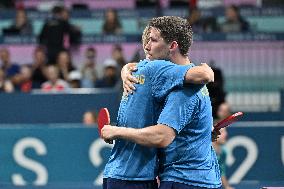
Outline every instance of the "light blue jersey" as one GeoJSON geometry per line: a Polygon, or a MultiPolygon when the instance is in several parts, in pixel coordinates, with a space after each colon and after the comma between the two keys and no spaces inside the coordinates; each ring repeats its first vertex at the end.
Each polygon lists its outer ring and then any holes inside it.
{"type": "Polygon", "coordinates": [[[164,108],[157,123],[166,125],[173,128],[176,132],[176,136],[173,142],[167,147],[159,150],[160,168],[160,177],[161,181],[171,181],[189,185],[210,188],[216,188],[221,186],[221,181],[219,168],[215,152],[212,146],[211,139],[211,131],[213,123],[211,102],[209,96],[206,86],[190,85],[189,87],[171,92],[167,97],[164,108]]]}
{"type": "MultiPolygon", "coordinates": [[[[184,77],[187,71],[192,66],[182,66],[176,65],[168,61],[160,60],[151,61],[147,60],[143,60],[137,66],[138,70],[133,75],[139,80],[139,84],[135,85],[136,91],[133,95],[123,96],[121,101],[117,120],[119,126],[137,128],[141,128],[152,125],[155,125],[161,110],[161,103],[174,87],[182,87],[183,85],[184,77]]],[[[157,175],[157,149],[147,147],[122,139],[116,140],[104,172],[104,178],[113,178],[125,180],[153,180],[157,175]]]]}

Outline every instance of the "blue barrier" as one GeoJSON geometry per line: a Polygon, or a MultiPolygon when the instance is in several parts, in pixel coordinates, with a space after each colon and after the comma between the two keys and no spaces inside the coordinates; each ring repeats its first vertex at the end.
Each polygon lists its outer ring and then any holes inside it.
{"type": "MultiPolygon", "coordinates": [[[[117,113],[121,96],[120,91],[112,90],[108,92],[85,94],[28,94],[22,93],[4,94],[0,94],[0,103],[2,108],[0,108],[0,123],[15,124],[24,124],[35,123],[39,124],[60,123],[81,123],[83,114],[86,110],[98,110],[103,107],[107,107],[110,111],[112,122],[116,122],[117,113]]],[[[270,121],[274,120],[280,121],[284,121],[284,91],[281,94],[281,110],[278,112],[246,112],[242,120],[243,121],[270,121]]]]}
{"type": "Polygon", "coordinates": [[[281,112],[283,116],[284,119],[284,90],[282,90],[281,93],[281,112]]]}
{"type": "Polygon", "coordinates": [[[245,114],[242,119],[242,121],[272,121],[272,120],[274,121],[278,120],[276,121],[284,121],[284,112],[282,111],[278,111],[280,112],[245,112],[245,114]]]}
{"type": "Polygon", "coordinates": [[[98,110],[103,107],[107,107],[109,110],[111,115],[112,121],[116,121],[117,112],[121,96],[120,92],[116,90],[111,90],[107,92],[84,94],[25,94],[21,93],[5,94],[0,94],[0,103],[2,108],[0,108],[0,123],[69,123],[81,123],[82,119],[83,113],[88,110],[98,110]]]}
{"type": "Polygon", "coordinates": [[[102,183],[101,174],[110,152],[109,145],[104,143],[98,136],[97,130],[93,128],[85,128],[81,126],[65,127],[52,127],[54,126],[39,127],[35,126],[16,127],[0,127],[1,136],[0,151],[1,164],[0,165],[0,188],[10,187],[14,185],[29,186],[33,185],[44,186],[48,188],[100,188],[102,183]]]}
{"type": "MultiPolygon", "coordinates": [[[[104,143],[104,141],[98,138],[97,128],[88,128],[81,125],[72,125],[50,126],[40,127],[36,124],[33,125],[8,125],[0,127],[0,187],[4,189],[12,188],[16,185],[21,185],[25,188],[36,188],[35,185],[42,186],[47,189],[84,188],[101,188],[103,169],[110,154],[111,145],[104,143]]],[[[283,186],[284,180],[284,122],[244,122],[233,125],[228,129],[229,139],[227,143],[228,151],[228,178],[236,189],[259,188],[263,186],[283,186]]]]}
{"type": "Polygon", "coordinates": [[[228,168],[228,175],[229,179],[232,183],[236,184],[241,181],[284,181],[284,122],[275,122],[271,121],[269,122],[242,122],[234,125],[228,128],[229,138],[227,145],[229,150],[227,162],[228,168]]]}

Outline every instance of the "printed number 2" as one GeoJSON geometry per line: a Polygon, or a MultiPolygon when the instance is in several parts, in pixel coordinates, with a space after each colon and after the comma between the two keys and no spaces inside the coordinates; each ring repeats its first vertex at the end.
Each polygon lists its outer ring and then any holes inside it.
{"type": "Polygon", "coordinates": [[[228,141],[226,145],[228,149],[228,154],[226,162],[228,166],[234,165],[235,159],[232,152],[233,152],[234,148],[240,146],[246,149],[247,153],[246,157],[239,167],[237,169],[231,176],[228,181],[232,184],[238,184],[247,173],[251,167],[252,167],[256,160],[258,156],[258,149],[256,143],[251,139],[247,137],[243,136],[238,136],[234,137],[229,140],[228,141]]]}
{"type": "MultiPolygon", "coordinates": [[[[113,146],[112,144],[108,144],[106,143],[101,139],[96,139],[91,145],[89,151],[89,157],[92,163],[95,167],[97,167],[101,166],[103,162],[103,158],[100,156],[100,152],[103,148],[107,147],[112,148],[113,146]]],[[[102,171],[95,180],[94,183],[94,185],[97,185],[101,186],[103,183],[103,171],[102,171]]]]}

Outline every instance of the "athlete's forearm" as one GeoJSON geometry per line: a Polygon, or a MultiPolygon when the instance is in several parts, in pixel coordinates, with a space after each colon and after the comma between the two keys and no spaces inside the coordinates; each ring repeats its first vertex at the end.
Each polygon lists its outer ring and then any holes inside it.
{"type": "Polygon", "coordinates": [[[214,73],[212,69],[206,64],[202,64],[201,66],[196,66],[188,70],[185,77],[185,83],[202,84],[206,84],[214,81],[214,73]]]}
{"type": "Polygon", "coordinates": [[[175,133],[173,129],[169,128],[168,126],[160,125],[154,125],[156,126],[151,126],[140,129],[128,128],[123,127],[119,127],[119,131],[116,133],[116,137],[114,138],[120,138],[124,139],[129,140],[138,144],[151,147],[155,147],[162,148],[167,146],[172,142],[175,137],[175,133]]]}

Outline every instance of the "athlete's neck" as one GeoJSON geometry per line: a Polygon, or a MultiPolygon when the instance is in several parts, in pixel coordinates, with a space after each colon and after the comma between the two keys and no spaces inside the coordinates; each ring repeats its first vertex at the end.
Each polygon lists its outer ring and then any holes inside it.
{"type": "Polygon", "coordinates": [[[182,65],[187,65],[191,63],[191,62],[187,56],[174,56],[176,57],[172,57],[171,61],[177,64],[182,65]]]}

